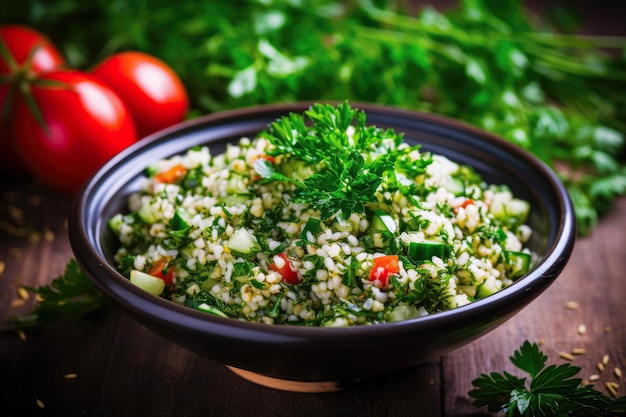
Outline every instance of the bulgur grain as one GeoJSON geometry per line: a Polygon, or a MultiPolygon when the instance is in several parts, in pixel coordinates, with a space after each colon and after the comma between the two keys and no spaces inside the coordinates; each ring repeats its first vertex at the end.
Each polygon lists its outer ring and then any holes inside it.
{"type": "Polygon", "coordinates": [[[574,356],[572,354],[565,352],[560,352],[559,355],[561,358],[569,361],[573,361],[574,360],[574,356]]]}

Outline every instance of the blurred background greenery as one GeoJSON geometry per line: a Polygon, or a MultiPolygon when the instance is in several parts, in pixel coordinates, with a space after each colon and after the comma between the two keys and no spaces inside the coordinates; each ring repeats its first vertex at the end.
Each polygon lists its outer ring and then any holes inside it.
{"type": "Polygon", "coordinates": [[[375,0],[232,0],[227,2],[186,0],[3,0],[0,23],[23,23],[47,35],[62,51],[71,66],[87,70],[109,54],[123,50],[139,50],[157,56],[174,68],[185,84],[191,99],[190,117],[236,107],[302,100],[346,100],[378,103],[431,112],[460,119],[494,133],[533,152],[558,171],[573,198],[581,234],[588,233],[617,196],[626,194],[626,169],[624,165],[624,133],[626,129],[626,92],[625,37],[580,35],[578,30],[585,21],[578,10],[562,6],[542,8],[541,13],[533,13],[521,1],[467,0],[446,3],[446,8],[409,1],[375,0]]]}

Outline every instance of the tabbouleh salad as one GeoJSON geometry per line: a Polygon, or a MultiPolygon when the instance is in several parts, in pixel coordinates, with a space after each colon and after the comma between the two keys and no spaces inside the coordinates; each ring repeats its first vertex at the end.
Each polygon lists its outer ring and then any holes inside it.
{"type": "Polygon", "coordinates": [[[345,103],[334,105],[315,104],[302,114],[290,114],[278,120],[254,138],[242,138],[219,155],[212,155],[208,147],[194,147],[183,154],[150,164],[141,190],[129,197],[129,213],[116,214],[108,223],[122,245],[115,256],[121,271],[141,288],[179,304],[220,316],[262,323],[341,327],[404,320],[455,308],[495,293],[527,273],[534,259],[530,250],[524,247],[532,232],[525,222],[529,212],[529,203],[513,196],[507,186],[486,184],[473,169],[407,144],[399,133],[367,125],[365,113],[345,103]]]}

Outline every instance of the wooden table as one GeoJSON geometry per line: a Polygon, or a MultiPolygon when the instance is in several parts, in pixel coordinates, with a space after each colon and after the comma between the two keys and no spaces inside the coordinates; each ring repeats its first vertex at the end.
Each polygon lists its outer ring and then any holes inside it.
{"type": "Polygon", "coordinates": [[[618,381],[620,396],[625,394],[626,376],[616,379],[613,369],[618,367],[626,371],[626,324],[624,320],[626,288],[626,199],[621,199],[590,236],[578,240],[571,260],[563,273],[550,288],[522,312],[490,334],[441,358],[401,372],[362,381],[339,392],[320,394],[304,394],[274,390],[248,382],[221,365],[189,352],[154,334],[114,307],[109,307],[85,323],[59,322],[23,339],[5,324],[6,316],[28,311],[29,300],[22,307],[17,288],[21,285],[41,286],[61,274],[72,255],[66,232],[66,220],[71,199],[45,189],[29,180],[3,180],[0,184],[0,259],[5,267],[0,280],[0,378],[3,387],[0,391],[1,416],[274,416],[484,416],[487,410],[474,407],[467,393],[472,388],[471,381],[483,372],[513,370],[507,359],[524,340],[543,341],[542,348],[552,364],[565,362],[558,354],[583,348],[587,353],[575,356],[573,364],[582,367],[581,376],[600,375],[595,386],[606,393],[605,381],[618,381]],[[600,372],[596,366],[607,355],[606,370],[600,372]],[[569,301],[578,302],[578,310],[565,308],[569,301]],[[24,236],[18,236],[26,225],[32,230],[24,236]],[[579,334],[580,324],[586,325],[586,333],[579,334]]]}

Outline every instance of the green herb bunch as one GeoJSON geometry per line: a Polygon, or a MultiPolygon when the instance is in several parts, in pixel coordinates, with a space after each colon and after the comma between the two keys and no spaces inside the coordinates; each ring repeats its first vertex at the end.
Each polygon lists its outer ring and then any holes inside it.
{"type": "Polygon", "coordinates": [[[559,172],[574,202],[580,233],[590,233],[600,216],[608,211],[615,197],[626,194],[626,168],[624,164],[624,133],[626,129],[626,91],[625,38],[576,35],[576,13],[560,13],[567,18],[547,20],[529,13],[520,0],[461,0],[457,6],[443,11],[411,1],[373,0],[241,0],[222,2],[127,0],[83,2],[78,0],[7,0],[0,21],[27,23],[46,33],[62,48],[71,66],[87,68],[110,53],[131,48],[154,54],[172,66],[182,78],[191,96],[194,115],[242,106],[300,100],[372,102],[437,113],[465,121],[503,137],[537,155],[559,172]]]}
{"type": "Polygon", "coordinates": [[[591,385],[581,386],[582,379],[574,377],[581,369],[568,363],[560,365],[550,365],[546,367],[547,356],[539,350],[538,345],[525,341],[510,359],[513,365],[528,374],[530,383],[524,378],[517,377],[506,372],[485,374],[471,382],[476,388],[468,393],[474,400],[474,405],[487,407],[490,412],[502,411],[509,417],[521,416],[548,417],[568,417],[581,416],[598,417],[623,415],[626,411],[626,396],[613,400],[595,389],[591,385]]]}
{"type": "MultiPolygon", "coordinates": [[[[267,130],[261,133],[271,144],[270,156],[280,156],[290,168],[300,161],[312,174],[306,178],[294,178],[277,170],[274,164],[266,159],[260,158],[255,161],[255,170],[266,181],[285,181],[295,185],[295,201],[306,203],[320,211],[322,221],[338,215],[347,219],[353,212],[364,213],[366,204],[377,202],[376,192],[383,181],[398,188],[402,187],[395,177],[395,173],[404,173],[413,178],[422,173],[431,162],[430,155],[423,155],[414,162],[410,157],[411,152],[419,151],[419,146],[400,146],[403,136],[390,129],[385,130],[372,126],[366,126],[366,113],[352,107],[346,101],[336,106],[316,103],[302,115],[293,113],[271,124],[267,130]]],[[[407,196],[412,199],[410,191],[407,196]]]]}

